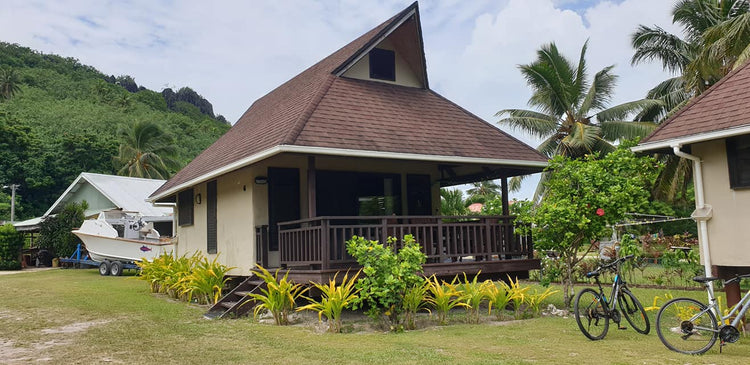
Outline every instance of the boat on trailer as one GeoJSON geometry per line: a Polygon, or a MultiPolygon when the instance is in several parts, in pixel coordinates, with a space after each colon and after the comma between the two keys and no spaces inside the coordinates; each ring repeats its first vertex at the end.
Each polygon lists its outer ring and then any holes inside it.
{"type": "Polygon", "coordinates": [[[151,260],[163,254],[173,251],[174,243],[171,238],[161,237],[151,222],[144,222],[138,213],[119,210],[108,210],[100,213],[97,219],[85,220],[79,229],[71,231],[81,239],[91,259],[99,263],[99,271],[101,275],[107,275],[120,276],[125,265],[144,260],[151,260]]]}

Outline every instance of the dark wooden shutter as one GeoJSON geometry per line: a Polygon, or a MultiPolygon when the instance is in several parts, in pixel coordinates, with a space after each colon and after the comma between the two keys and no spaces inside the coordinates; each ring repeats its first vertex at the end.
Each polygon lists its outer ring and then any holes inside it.
{"type": "Polygon", "coordinates": [[[212,254],[217,253],[217,184],[215,180],[207,183],[207,253],[212,254]]]}
{"type": "Polygon", "coordinates": [[[746,135],[730,138],[726,140],[726,146],[727,158],[730,182],[730,188],[734,189],[750,187],[750,136],[746,135]]]}
{"type": "Polygon", "coordinates": [[[192,188],[181,192],[178,195],[178,225],[183,226],[192,225],[194,217],[194,193],[192,188]]]}

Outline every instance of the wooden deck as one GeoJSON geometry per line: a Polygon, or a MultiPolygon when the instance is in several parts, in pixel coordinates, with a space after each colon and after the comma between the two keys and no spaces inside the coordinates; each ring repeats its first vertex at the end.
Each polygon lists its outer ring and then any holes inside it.
{"type": "MultiPolygon", "coordinates": [[[[281,267],[290,270],[290,277],[298,282],[325,282],[337,272],[358,266],[356,262],[346,251],[346,242],[354,235],[385,242],[388,236],[399,237],[412,234],[428,258],[424,268],[426,276],[434,275],[448,277],[463,273],[473,275],[480,272],[487,277],[504,277],[509,273],[521,276],[540,266],[539,260],[533,258],[533,243],[530,235],[522,235],[515,232],[512,216],[387,216],[383,217],[319,217],[288,222],[279,223],[278,243],[281,267]]],[[[268,226],[256,227],[256,239],[259,264],[268,267],[268,226]]]]}

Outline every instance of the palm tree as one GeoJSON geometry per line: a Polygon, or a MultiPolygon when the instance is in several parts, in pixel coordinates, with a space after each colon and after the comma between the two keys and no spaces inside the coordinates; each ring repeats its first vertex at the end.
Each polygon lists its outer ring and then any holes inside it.
{"type": "MultiPolygon", "coordinates": [[[[608,66],[596,73],[590,82],[588,77],[585,57],[588,41],[581,49],[578,63],[574,64],[560,54],[554,42],[544,46],[537,52],[537,60],[527,65],[518,66],[533,91],[529,105],[539,110],[506,109],[499,112],[495,116],[507,116],[498,122],[522,130],[543,139],[537,150],[547,156],[563,155],[575,158],[598,152],[608,153],[614,149],[613,143],[622,139],[630,139],[647,135],[655,127],[654,123],[644,121],[634,122],[625,121],[626,117],[632,113],[638,113],[661,102],[647,99],[629,102],[611,107],[607,107],[613,96],[617,76],[611,73],[613,66],[608,66]]],[[[535,200],[539,198],[544,189],[541,181],[535,195],[535,200]]],[[[511,182],[511,188],[517,188],[521,180],[513,178],[511,182]]],[[[543,174],[542,182],[547,175],[543,174]]]]}
{"type": "Polygon", "coordinates": [[[7,100],[13,97],[17,93],[21,91],[19,84],[20,84],[20,80],[19,76],[14,69],[10,68],[0,68],[0,98],[7,100]]]}
{"type": "Polygon", "coordinates": [[[458,189],[440,189],[441,197],[441,214],[445,216],[449,216],[466,215],[467,209],[463,197],[463,192],[458,189]]]}
{"type": "MultiPolygon", "coordinates": [[[[677,2],[672,10],[673,22],[683,27],[684,39],[672,34],[657,26],[649,27],[641,24],[632,36],[632,45],[636,50],[630,62],[634,65],[644,62],[657,60],[661,62],[664,70],[678,75],[658,84],[647,93],[647,98],[660,100],[662,103],[639,113],[634,120],[663,121],[694,97],[716,82],[733,68],[742,64],[750,55],[750,19],[748,13],[749,0],[683,0],[677,2]]],[[[692,168],[690,163],[672,155],[661,156],[666,166],[657,180],[652,197],[672,202],[677,198],[684,199],[692,176],[692,168]]]]}
{"type": "Polygon", "coordinates": [[[175,160],[176,150],[172,143],[172,139],[153,121],[137,121],[130,126],[119,128],[119,133],[121,140],[118,156],[114,157],[114,162],[120,175],[135,177],[166,179],[170,176],[170,170],[174,170],[179,166],[175,160]]]}
{"type": "Polygon", "coordinates": [[[468,201],[475,202],[484,203],[488,200],[500,195],[500,191],[501,187],[491,179],[486,181],[476,182],[472,183],[472,187],[467,190],[467,194],[469,195],[468,201]]]}

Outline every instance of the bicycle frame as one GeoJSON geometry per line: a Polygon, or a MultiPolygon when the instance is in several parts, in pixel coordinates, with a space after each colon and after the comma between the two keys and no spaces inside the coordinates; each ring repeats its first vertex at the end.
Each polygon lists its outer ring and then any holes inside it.
{"type": "Polygon", "coordinates": [[[608,299],[605,294],[601,283],[598,274],[595,278],[595,282],[598,284],[599,294],[604,302],[608,312],[608,315],[616,309],[616,305],[619,298],[620,289],[625,283],[621,278],[619,272],[619,265],[616,270],[615,277],[613,281],[612,288],[608,299]]]}
{"type": "MultiPolygon", "coordinates": [[[[710,303],[705,310],[702,311],[697,315],[690,319],[692,321],[696,320],[701,315],[707,311],[713,309],[717,319],[720,323],[719,329],[726,324],[726,320],[735,315],[735,319],[730,323],[733,327],[737,327],[747,312],[750,308],[750,291],[747,292],[728,314],[724,316],[720,313],[720,309],[718,305],[718,302],[711,291],[710,303]]],[[[710,329],[706,329],[709,330],[714,330],[710,329]]]]}

